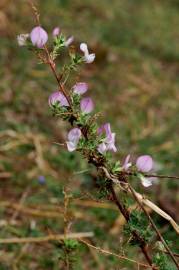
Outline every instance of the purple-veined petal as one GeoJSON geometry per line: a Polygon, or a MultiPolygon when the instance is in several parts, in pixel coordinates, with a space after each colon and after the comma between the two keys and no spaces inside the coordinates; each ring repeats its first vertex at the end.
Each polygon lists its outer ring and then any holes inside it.
{"type": "Polygon", "coordinates": [[[115,136],[116,134],[111,132],[111,130],[110,123],[106,123],[104,124],[98,129],[98,133],[99,135],[105,133],[106,137],[104,138],[104,142],[106,146],[106,150],[112,151],[115,152],[117,151],[117,149],[115,145],[115,136]]]}
{"type": "Polygon", "coordinates": [[[92,99],[88,97],[84,98],[83,98],[80,103],[80,107],[82,112],[87,114],[92,112],[94,108],[94,105],[92,99]]]}
{"type": "Polygon", "coordinates": [[[105,143],[106,141],[107,150],[112,150],[110,151],[116,152],[117,150],[116,146],[115,145],[115,135],[117,134],[113,133],[111,135],[110,141],[109,138],[106,138],[105,143]]]}
{"type": "Polygon", "coordinates": [[[106,153],[107,150],[106,145],[104,142],[100,144],[99,144],[97,149],[99,153],[103,154],[106,153]]]}
{"type": "Polygon", "coordinates": [[[144,172],[149,172],[153,167],[153,160],[151,156],[147,155],[143,155],[139,157],[138,157],[136,162],[136,166],[139,171],[144,172]]]}
{"type": "Polygon", "coordinates": [[[78,142],[82,134],[80,129],[78,128],[74,128],[70,130],[68,134],[68,140],[72,142],[78,142]]]}
{"type": "Polygon", "coordinates": [[[106,136],[111,135],[111,132],[110,123],[106,123],[104,124],[98,128],[98,134],[101,134],[105,132],[106,134],[106,136]]]}
{"type": "Polygon", "coordinates": [[[104,125],[104,129],[106,133],[106,137],[109,139],[111,139],[112,135],[110,123],[105,123],[104,125]]]}
{"type": "Polygon", "coordinates": [[[49,101],[49,106],[52,106],[55,105],[58,101],[61,106],[65,106],[68,107],[69,105],[69,104],[65,96],[59,91],[57,91],[53,93],[49,96],[48,103],[49,101]]]}
{"type": "Polygon", "coordinates": [[[88,89],[88,84],[84,82],[80,82],[76,83],[73,87],[73,92],[79,95],[81,95],[85,93],[88,89]]]}
{"type": "Polygon", "coordinates": [[[42,48],[46,43],[48,39],[48,35],[47,33],[42,27],[38,26],[34,28],[33,28],[30,34],[31,41],[33,45],[39,47],[37,48],[42,48]]]}
{"type": "Polygon", "coordinates": [[[52,32],[53,37],[59,36],[60,32],[60,28],[59,27],[55,27],[52,32]]]}

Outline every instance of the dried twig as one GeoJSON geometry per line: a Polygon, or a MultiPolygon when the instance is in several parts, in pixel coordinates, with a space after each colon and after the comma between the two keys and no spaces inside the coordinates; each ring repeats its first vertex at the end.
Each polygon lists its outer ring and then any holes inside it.
{"type": "Polygon", "coordinates": [[[62,234],[44,236],[40,237],[30,237],[18,238],[0,239],[0,244],[12,244],[33,243],[39,243],[44,242],[55,241],[67,239],[87,238],[95,236],[93,232],[85,232],[83,233],[70,233],[66,235],[62,234]]]}
{"type": "Polygon", "coordinates": [[[80,239],[79,237],[79,241],[83,243],[89,247],[94,249],[103,254],[107,255],[111,255],[120,259],[125,260],[126,260],[133,263],[146,268],[152,268],[151,266],[140,262],[134,260],[126,257],[122,255],[117,254],[105,249],[103,249],[99,247],[97,247],[89,243],[83,239],[80,239]]]}

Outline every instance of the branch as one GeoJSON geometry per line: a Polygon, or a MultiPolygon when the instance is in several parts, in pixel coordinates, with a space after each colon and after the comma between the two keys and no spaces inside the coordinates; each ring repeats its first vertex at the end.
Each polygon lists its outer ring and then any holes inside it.
{"type": "Polygon", "coordinates": [[[136,193],[130,185],[129,183],[128,185],[129,189],[132,194],[134,198],[137,202],[143,211],[146,215],[149,221],[157,235],[163,244],[167,251],[170,256],[177,267],[179,270],[179,265],[168,245],[162,236],[160,232],[156,226],[153,220],[150,216],[150,215],[146,210],[141,202],[136,195],[136,193]]]}
{"type": "MultiPolygon", "coordinates": [[[[179,179],[179,176],[172,176],[164,175],[150,174],[144,174],[145,177],[153,178],[157,178],[166,179],[164,178],[173,179],[179,179]]],[[[122,172],[127,175],[136,176],[136,174],[131,172],[122,172]]]]}
{"type": "Polygon", "coordinates": [[[92,232],[85,232],[83,233],[71,233],[64,235],[66,234],[61,234],[53,235],[38,237],[30,237],[18,238],[0,239],[0,244],[12,244],[33,243],[39,243],[43,242],[56,241],[60,240],[69,239],[76,238],[74,239],[80,238],[93,237],[94,235],[94,233],[92,232]]]}
{"type": "Polygon", "coordinates": [[[147,265],[143,263],[136,261],[126,257],[112,252],[93,245],[84,240],[80,239],[78,239],[79,241],[83,243],[89,247],[94,249],[103,254],[107,255],[111,255],[120,259],[125,260],[126,260],[135,264],[137,264],[137,266],[141,266],[147,268],[153,268],[149,265],[147,265]]]}
{"type": "MultiPolygon", "coordinates": [[[[179,226],[172,217],[160,208],[155,204],[148,199],[147,199],[141,194],[137,192],[133,189],[138,200],[143,204],[148,207],[161,216],[168,221],[169,221],[172,226],[177,233],[178,235],[179,233],[179,226]]],[[[131,194],[131,191],[127,188],[128,186],[128,184],[120,181],[119,177],[116,176],[109,173],[107,169],[105,167],[101,167],[105,174],[108,179],[112,180],[113,183],[118,185],[120,188],[121,189],[129,194],[131,194]]]]}

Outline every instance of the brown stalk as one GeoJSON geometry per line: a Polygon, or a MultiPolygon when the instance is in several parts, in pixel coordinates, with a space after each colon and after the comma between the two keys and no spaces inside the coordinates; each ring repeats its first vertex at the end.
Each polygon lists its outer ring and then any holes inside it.
{"type": "Polygon", "coordinates": [[[177,267],[179,270],[179,265],[176,259],[166,242],[162,236],[160,232],[156,226],[153,220],[148,212],[147,212],[145,208],[139,200],[135,193],[135,192],[128,182],[126,178],[125,180],[128,184],[128,188],[129,188],[134,198],[141,208],[147,217],[149,221],[157,235],[160,240],[163,244],[166,250],[170,256],[177,267]]]}

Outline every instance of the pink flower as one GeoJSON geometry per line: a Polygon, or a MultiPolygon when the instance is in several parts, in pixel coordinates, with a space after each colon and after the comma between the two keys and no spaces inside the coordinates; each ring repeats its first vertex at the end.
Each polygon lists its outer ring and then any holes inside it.
{"type": "Polygon", "coordinates": [[[115,136],[116,134],[111,132],[111,130],[110,123],[107,123],[105,124],[98,129],[98,133],[100,134],[105,133],[106,136],[104,140],[101,144],[98,145],[98,151],[102,154],[103,154],[107,151],[109,150],[110,151],[116,152],[117,150],[116,146],[115,145],[115,136]]]}
{"type": "Polygon", "coordinates": [[[38,47],[39,48],[43,48],[43,47],[46,43],[48,39],[48,35],[47,33],[42,27],[38,26],[34,28],[33,28],[30,34],[30,37],[33,45],[38,47]]]}
{"type": "Polygon", "coordinates": [[[79,95],[81,95],[85,93],[88,89],[88,84],[84,82],[80,82],[76,83],[73,87],[73,92],[79,95]]]}
{"type": "Polygon", "coordinates": [[[95,58],[95,54],[94,53],[90,54],[89,53],[88,47],[86,43],[81,43],[80,45],[80,49],[84,54],[84,61],[87,63],[92,63],[93,62],[95,58]]]}
{"type": "Polygon", "coordinates": [[[122,165],[123,170],[127,171],[132,165],[132,164],[133,163],[129,162],[130,158],[130,154],[128,155],[127,156],[124,161],[123,166],[122,165]]]}
{"type": "Polygon", "coordinates": [[[136,166],[139,171],[144,172],[149,172],[153,167],[153,160],[151,156],[147,155],[143,155],[139,157],[138,157],[136,162],[136,166]]]}
{"type": "Polygon", "coordinates": [[[59,36],[60,32],[60,28],[58,27],[56,27],[54,28],[52,33],[53,37],[55,37],[59,36]]]}
{"type": "Polygon", "coordinates": [[[64,44],[66,47],[70,46],[73,41],[74,41],[74,37],[72,36],[68,38],[64,43],[64,44]]]}
{"type": "Polygon", "coordinates": [[[67,144],[68,151],[71,152],[75,150],[76,150],[80,137],[81,139],[82,134],[80,129],[78,128],[73,128],[68,134],[68,141],[66,142],[67,144]]]}
{"type": "Polygon", "coordinates": [[[94,104],[91,98],[87,97],[86,97],[82,99],[80,103],[80,107],[82,112],[86,114],[90,113],[92,112],[94,108],[94,104]]]}
{"type": "Polygon", "coordinates": [[[69,104],[66,98],[63,94],[62,92],[58,91],[57,91],[53,93],[49,96],[48,102],[50,107],[51,107],[57,103],[58,101],[61,106],[65,106],[68,107],[69,105],[69,104]]]}

